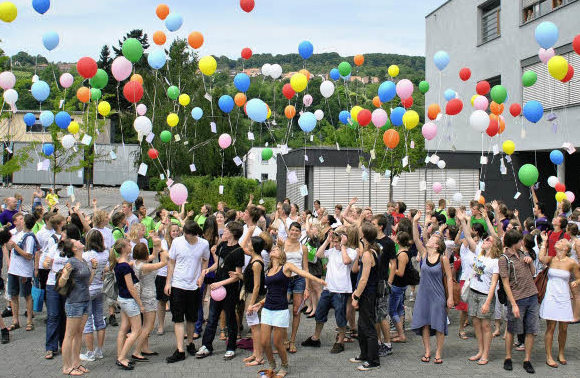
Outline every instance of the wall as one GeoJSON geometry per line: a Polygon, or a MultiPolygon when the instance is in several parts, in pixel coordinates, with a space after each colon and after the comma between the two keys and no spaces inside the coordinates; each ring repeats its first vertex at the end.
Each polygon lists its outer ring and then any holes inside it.
{"type": "Polygon", "coordinates": [[[268,180],[276,180],[277,162],[281,149],[279,148],[270,148],[273,152],[273,157],[266,162],[263,162],[261,158],[261,152],[266,148],[260,147],[253,147],[244,157],[245,177],[262,181],[262,174],[268,174],[268,180]],[[253,159],[249,159],[250,152],[253,156],[253,159]]]}

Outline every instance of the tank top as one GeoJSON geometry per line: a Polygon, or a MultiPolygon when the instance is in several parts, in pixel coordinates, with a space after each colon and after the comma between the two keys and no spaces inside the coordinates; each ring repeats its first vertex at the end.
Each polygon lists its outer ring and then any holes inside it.
{"type": "MultiPolygon", "coordinates": [[[[378,268],[378,259],[375,253],[371,252],[375,262],[375,265],[371,267],[367,283],[363,292],[363,295],[371,293],[375,293],[377,289],[379,279],[378,268]]],[[[358,282],[362,274],[363,269],[362,256],[359,260],[359,267],[358,282]]]]}
{"type": "Polygon", "coordinates": [[[243,280],[245,292],[252,295],[254,287],[254,277],[253,264],[258,263],[261,265],[260,282],[259,295],[265,295],[264,272],[264,263],[259,260],[255,260],[249,264],[244,271],[243,280]]]}
{"type": "MultiPolygon", "coordinates": [[[[299,250],[297,251],[289,252],[291,251],[286,251],[286,262],[289,262],[296,266],[297,268],[302,269],[303,254],[302,245],[299,245],[299,250]]],[[[296,274],[292,272],[292,277],[296,276],[296,274]]]]}
{"type": "MultiPolygon", "coordinates": [[[[406,279],[407,274],[408,276],[409,267],[412,263],[411,261],[411,257],[408,251],[400,251],[399,254],[402,253],[406,253],[408,257],[408,262],[406,266],[405,267],[405,271],[403,276],[401,277],[395,274],[392,285],[395,286],[399,287],[403,287],[407,286],[406,279]]],[[[398,255],[397,253],[396,266],[398,268],[399,261],[398,259],[398,255]]]]}
{"type": "Polygon", "coordinates": [[[283,267],[281,267],[279,271],[272,276],[266,275],[265,278],[265,284],[267,288],[267,292],[265,301],[264,308],[274,311],[279,310],[287,310],[288,308],[287,292],[290,278],[285,275],[283,271],[283,267]]]}

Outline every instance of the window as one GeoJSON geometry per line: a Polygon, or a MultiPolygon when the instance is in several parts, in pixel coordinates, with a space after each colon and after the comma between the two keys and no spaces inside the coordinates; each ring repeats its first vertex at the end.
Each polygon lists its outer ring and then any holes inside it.
{"type": "MultiPolygon", "coordinates": [[[[497,75],[499,76],[492,77],[484,80],[487,81],[489,83],[490,87],[491,88],[492,88],[496,85],[501,85],[501,75],[497,75]]],[[[487,98],[490,104],[491,104],[492,101],[491,96],[491,89],[490,92],[487,93],[485,97],[487,98]]]]}
{"type": "Polygon", "coordinates": [[[490,1],[484,4],[480,8],[480,16],[481,14],[480,22],[481,26],[480,33],[480,44],[486,43],[494,39],[499,37],[501,35],[500,22],[500,11],[501,9],[499,0],[495,1],[490,1]]]}
{"type": "Polygon", "coordinates": [[[263,182],[268,180],[268,174],[266,173],[262,173],[261,176],[261,181],[263,182]]]}
{"type": "Polygon", "coordinates": [[[42,133],[47,132],[47,128],[43,127],[38,117],[35,122],[32,126],[26,126],[26,132],[35,133],[42,133]]]}
{"type": "Polygon", "coordinates": [[[521,4],[522,8],[522,23],[526,23],[545,15],[565,5],[575,2],[577,0],[522,0],[521,4]]]}

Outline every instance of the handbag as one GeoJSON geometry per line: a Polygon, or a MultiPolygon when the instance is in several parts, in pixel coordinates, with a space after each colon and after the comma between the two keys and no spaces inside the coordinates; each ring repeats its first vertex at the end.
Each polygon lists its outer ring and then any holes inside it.
{"type": "Polygon", "coordinates": [[[548,281],[548,268],[546,268],[543,270],[535,277],[534,282],[538,291],[538,302],[541,303],[545,295],[548,281]]]}
{"type": "Polygon", "coordinates": [[[112,272],[106,272],[104,275],[103,280],[103,284],[102,293],[108,298],[112,300],[116,300],[118,296],[118,287],[116,281],[115,274],[112,272]]]}
{"type": "Polygon", "coordinates": [[[45,292],[45,290],[40,288],[40,283],[38,279],[34,279],[34,283],[32,286],[31,290],[31,294],[33,301],[33,311],[36,312],[42,312],[43,308],[45,292]]]}
{"type": "Polygon", "coordinates": [[[54,288],[56,292],[60,294],[62,296],[68,297],[68,296],[74,287],[74,280],[69,277],[66,282],[62,287],[60,284],[60,279],[63,273],[63,268],[56,273],[56,280],[54,288]]]}
{"type": "Polygon", "coordinates": [[[406,253],[409,259],[403,276],[405,284],[409,286],[415,286],[419,284],[420,280],[420,276],[419,272],[415,269],[412,263],[412,258],[409,254],[408,251],[402,251],[399,253],[406,253]]]}
{"type": "Polygon", "coordinates": [[[460,298],[462,302],[466,303],[468,302],[471,290],[470,289],[470,282],[474,275],[474,267],[472,267],[472,271],[468,278],[464,281],[464,284],[461,290],[460,298]]]}

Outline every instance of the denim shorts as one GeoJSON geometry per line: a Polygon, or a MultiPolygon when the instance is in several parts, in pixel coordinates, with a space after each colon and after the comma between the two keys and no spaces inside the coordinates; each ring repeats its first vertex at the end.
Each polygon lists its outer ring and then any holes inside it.
{"type": "Polygon", "coordinates": [[[117,297],[117,302],[121,309],[128,317],[133,317],[139,315],[140,315],[141,312],[139,306],[135,300],[134,298],[123,298],[119,297],[117,297]]]}
{"type": "Polygon", "coordinates": [[[263,307],[261,314],[261,324],[265,324],[274,327],[284,328],[288,328],[289,324],[290,314],[288,309],[282,310],[269,310],[263,307]]]}
{"type": "Polygon", "coordinates": [[[393,321],[397,323],[405,319],[401,319],[405,312],[404,309],[404,303],[405,293],[408,286],[400,287],[392,285],[391,288],[391,293],[389,297],[389,314],[393,321]]]}
{"type": "Polygon", "coordinates": [[[508,304],[507,325],[507,331],[513,334],[530,334],[537,335],[539,328],[539,307],[537,294],[529,297],[516,300],[516,303],[519,309],[520,316],[519,318],[515,318],[512,311],[512,306],[508,304]]]}
{"type": "Polygon", "coordinates": [[[315,319],[317,323],[326,323],[330,308],[334,308],[336,322],[338,327],[346,327],[347,322],[346,317],[346,305],[349,294],[341,293],[332,293],[325,289],[321,294],[317,307],[315,315],[315,319]]]}
{"type": "Polygon", "coordinates": [[[85,315],[88,315],[89,311],[90,301],[86,301],[73,303],[69,303],[68,300],[65,304],[65,309],[66,317],[69,318],[80,318],[85,315]]]}
{"type": "Polygon", "coordinates": [[[85,334],[93,333],[94,331],[98,331],[106,329],[106,324],[103,317],[103,305],[104,297],[102,293],[99,293],[91,297],[89,309],[89,316],[85,325],[83,332],[85,334]]]}
{"type": "Polygon", "coordinates": [[[32,278],[28,277],[23,277],[11,274],[8,274],[8,294],[12,297],[16,297],[19,295],[24,298],[29,297],[31,294],[32,282],[32,278]]]}
{"type": "Polygon", "coordinates": [[[306,286],[306,282],[305,278],[297,275],[292,277],[289,281],[288,288],[288,294],[300,294],[304,293],[306,286]]]}

